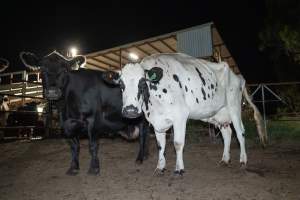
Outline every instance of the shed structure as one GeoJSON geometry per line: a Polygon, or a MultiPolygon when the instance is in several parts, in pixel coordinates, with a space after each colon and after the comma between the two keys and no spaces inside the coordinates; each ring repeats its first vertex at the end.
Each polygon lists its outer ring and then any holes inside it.
{"type": "Polygon", "coordinates": [[[185,53],[194,57],[218,61],[220,59],[227,62],[234,72],[238,74],[239,70],[237,65],[221,37],[215,25],[212,22],[189,28],[150,38],[111,48],[87,54],[86,53],[87,61],[86,68],[101,70],[120,70],[126,63],[139,61],[148,55],[159,53],[174,53],[178,52],[185,53]],[[138,59],[133,61],[131,54],[137,55],[138,59]]]}

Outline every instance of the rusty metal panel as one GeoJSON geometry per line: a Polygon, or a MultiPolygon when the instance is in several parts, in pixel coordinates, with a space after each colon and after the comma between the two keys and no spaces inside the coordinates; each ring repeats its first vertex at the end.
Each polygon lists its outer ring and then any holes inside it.
{"type": "Polygon", "coordinates": [[[187,54],[196,57],[200,58],[201,57],[205,57],[212,56],[213,52],[213,49],[211,24],[210,23],[183,32],[179,32],[177,35],[177,48],[178,52],[186,53],[187,54]]]}

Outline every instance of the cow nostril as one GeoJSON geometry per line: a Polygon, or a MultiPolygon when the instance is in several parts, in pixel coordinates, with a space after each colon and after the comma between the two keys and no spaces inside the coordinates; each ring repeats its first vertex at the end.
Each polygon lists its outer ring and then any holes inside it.
{"type": "Polygon", "coordinates": [[[130,106],[126,106],[123,110],[123,114],[125,115],[132,114],[137,114],[138,112],[138,108],[132,105],[128,105],[130,106]]]}

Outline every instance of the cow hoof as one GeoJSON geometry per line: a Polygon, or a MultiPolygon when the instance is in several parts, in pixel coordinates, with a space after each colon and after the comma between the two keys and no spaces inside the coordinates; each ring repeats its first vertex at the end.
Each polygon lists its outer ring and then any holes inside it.
{"type": "Polygon", "coordinates": [[[231,162],[230,160],[226,162],[227,161],[222,160],[218,163],[219,165],[220,166],[225,167],[229,167],[231,162]]]}
{"type": "Polygon", "coordinates": [[[182,177],[185,172],[182,168],[181,170],[176,170],[174,171],[174,175],[177,176],[182,177]]]}
{"type": "Polygon", "coordinates": [[[143,164],[143,159],[136,159],[136,164],[140,164],[139,165],[143,164]]]}
{"type": "Polygon", "coordinates": [[[167,170],[165,168],[161,169],[157,168],[154,170],[153,176],[163,176],[165,171],[167,170]]]}
{"type": "Polygon", "coordinates": [[[247,166],[246,163],[242,162],[240,164],[240,169],[242,170],[246,170],[247,166]]]}
{"type": "Polygon", "coordinates": [[[78,174],[79,173],[79,169],[69,168],[66,173],[67,175],[74,176],[78,174]]]}
{"type": "Polygon", "coordinates": [[[99,175],[100,171],[100,169],[98,168],[91,168],[88,170],[88,174],[91,175],[99,175]]]}

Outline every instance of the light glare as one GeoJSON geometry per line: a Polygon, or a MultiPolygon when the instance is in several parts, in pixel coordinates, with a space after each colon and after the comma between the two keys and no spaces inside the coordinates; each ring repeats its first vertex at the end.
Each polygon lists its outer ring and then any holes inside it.
{"type": "Polygon", "coordinates": [[[130,52],[132,53],[129,53],[129,57],[133,60],[135,61],[139,59],[138,55],[134,53],[130,52]]]}
{"type": "Polygon", "coordinates": [[[75,57],[77,55],[78,51],[78,49],[74,47],[73,47],[71,48],[70,49],[70,55],[71,57],[75,57]]]}
{"type": "Polygon", "coordinates": [[[37,112],[42,113],[43,111],[43,107],[37,107],[37,112]]]}

